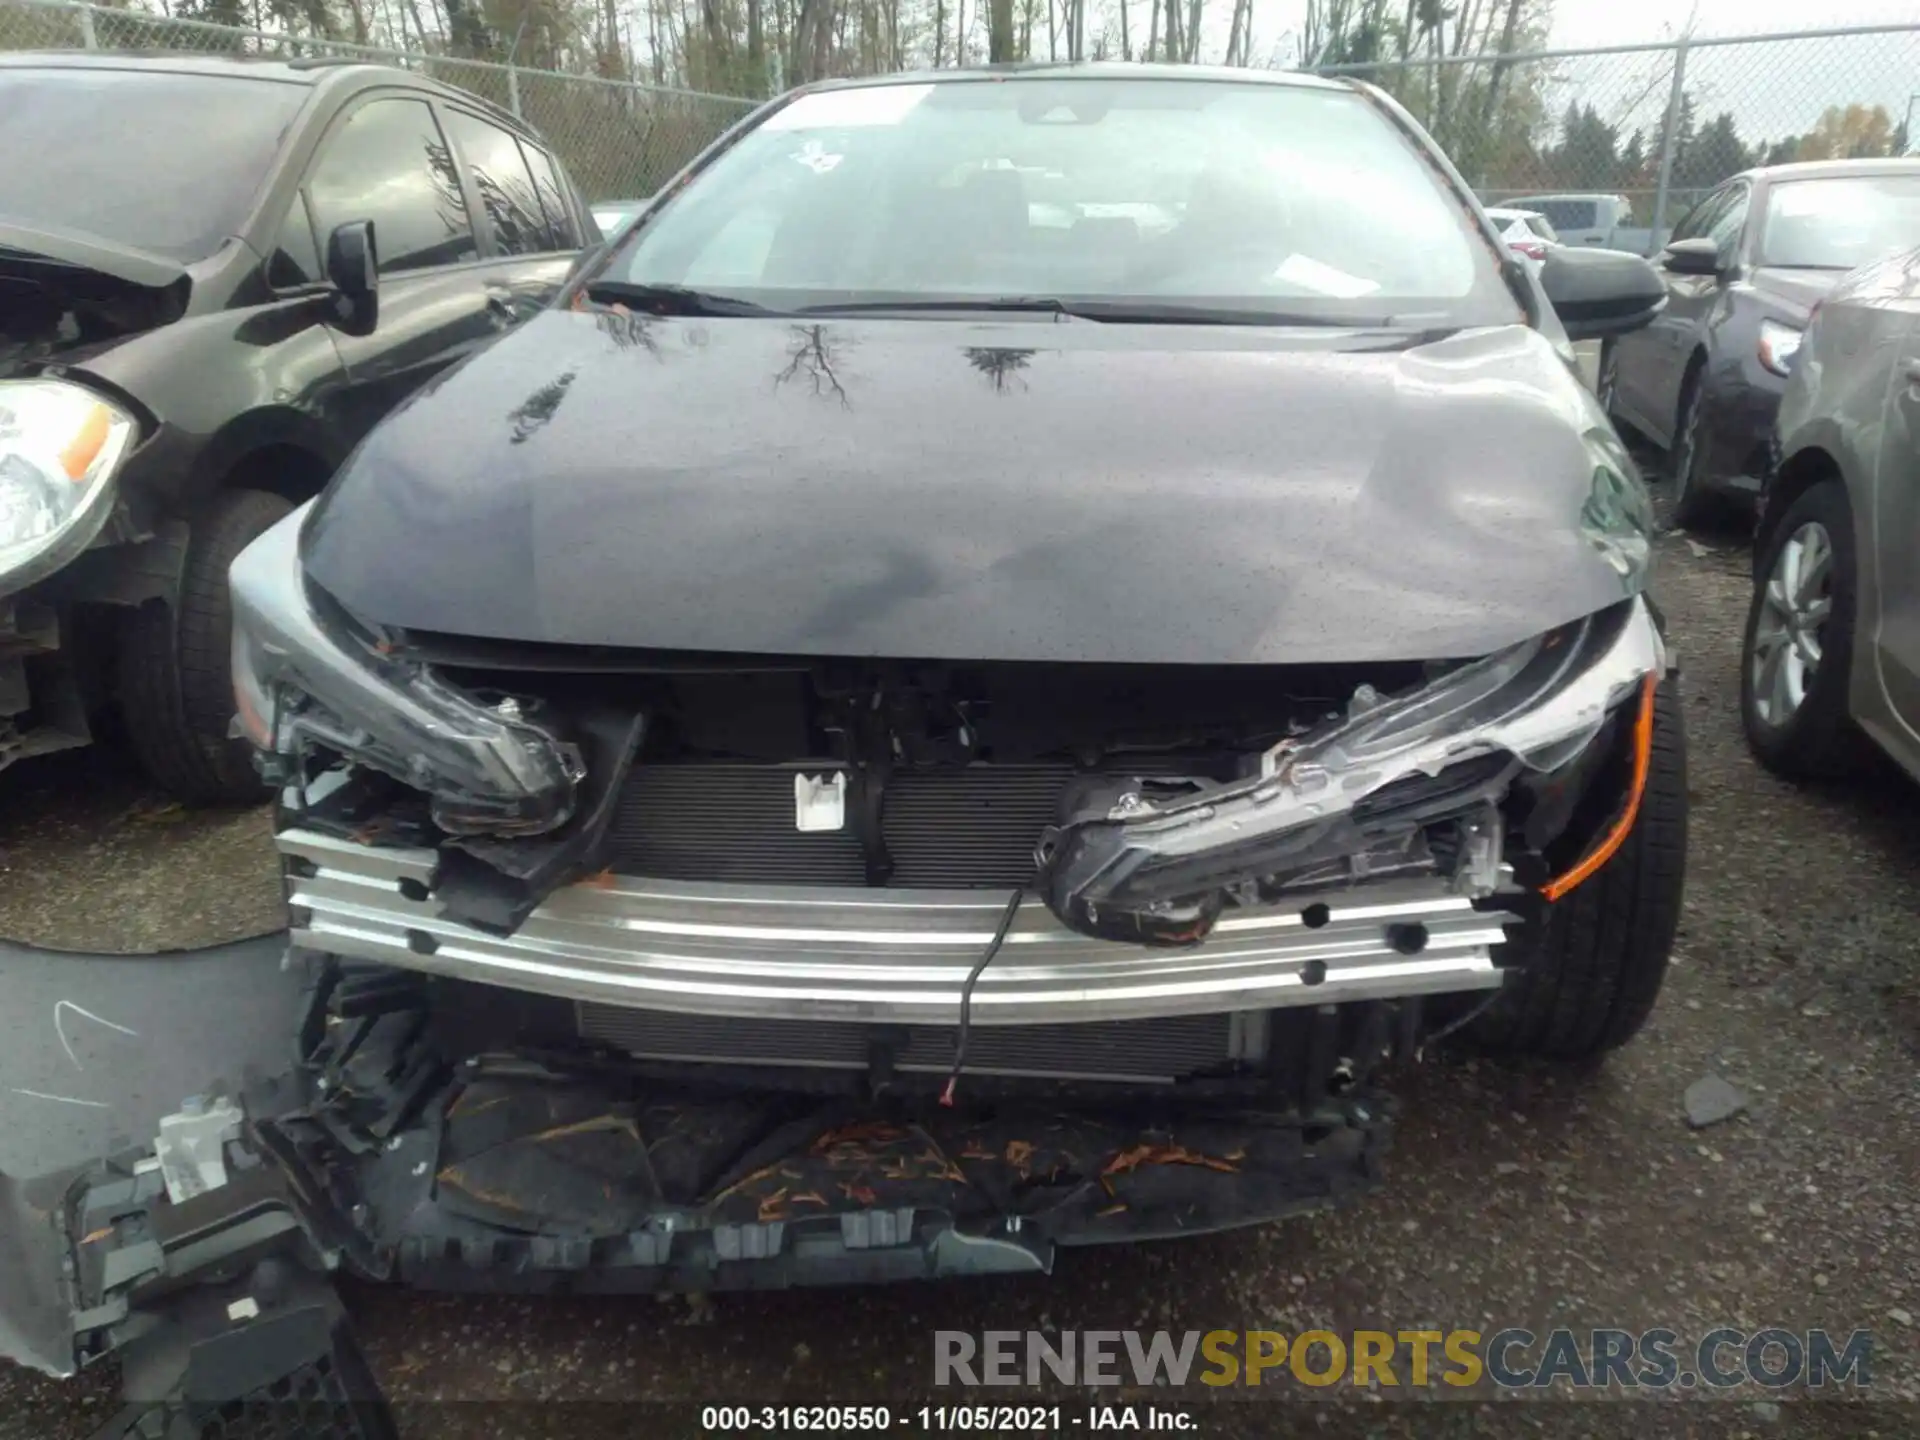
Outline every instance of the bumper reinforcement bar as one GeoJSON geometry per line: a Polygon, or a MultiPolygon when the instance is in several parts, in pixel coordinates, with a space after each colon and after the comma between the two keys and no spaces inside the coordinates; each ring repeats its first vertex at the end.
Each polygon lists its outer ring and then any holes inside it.
{"type": "MultiPolygon", "coordinates": [[[[486,933],[443,916],[435,899],[437,856],[432,850],[367,846],[296,827],[278,835],[279,850],[296,861],[291,889],[295,944],[334,955],[583,1001],[716,1016],[936,1024],[956,1022],[963,982],[1006,905],[1005,892],[748,886],[605,877],[556,891],[510,937],[486,933]]],[[[1517,916],[1475,907],[1435,878],[1388,880],[1325,895],[1301,894],[1283,908],[1235,911],[1192,948],[1152,949],[1093,939],[1065,928],[1036,900],[1023,904],[996,962],[980,978],[972,1002],[972,1024],[991,1025],[1149,1018],[1487,989],[1502,981],[1491,954],[1517,916]]]]}

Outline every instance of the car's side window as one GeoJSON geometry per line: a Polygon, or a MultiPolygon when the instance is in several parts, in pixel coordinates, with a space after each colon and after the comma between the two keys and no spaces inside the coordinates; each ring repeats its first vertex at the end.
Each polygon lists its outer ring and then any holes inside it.
{"type": "Polygon", "coordinates": [[[448,108],[445,112],[448,128],[460,152],[488,218],[498,252],[507,255],[538,254],[555,248],[531,173],[515,137],[491,123],[463,111],[448,108]]]}
{"type": "Polygon", "coordinates": [[[1707,233],[1715,243],[1722,257],[1731,258],[1737,253],[1748,212],[1748,189],[1744,184],[1729,188],[1725,205],[1711,220],[1707,233]]]}
{"type": "Polygon", "coordinates": [[[286,216],[267,267],[268,283],[276,289],[296,289],[319,282],[323,277],[323,265],[314,234],[311,219],[304,196],[296,194],[286,216]]]}
{"type": "Polygon", "coordinates": [[[537,147],[521,141],[521,150],[532,174],[552,238],[552,248],[559,250],[577,250],[583,242],[565,184],[553,159],[537,147]]]}
{"type": "Polygon", "coordinates": [[[450,151],[428,104],[419,98],[378,98],[355,109],[329,133],[306,187],[317,237],[327,237],[339,224],[370,219],[374,224],[379,273],[383,275],[471,261],[479,254],[463,191],[450,151]]]}
{"type": "Polygon", "coordinates": [[[1674,228],[1670,238],[1674,241],[1704,237],[1708,232],[1709,228],[1721,209],[1729,200],[1731,192],[1720,190],[1710,194],[1690,210],[1674,228]]]}

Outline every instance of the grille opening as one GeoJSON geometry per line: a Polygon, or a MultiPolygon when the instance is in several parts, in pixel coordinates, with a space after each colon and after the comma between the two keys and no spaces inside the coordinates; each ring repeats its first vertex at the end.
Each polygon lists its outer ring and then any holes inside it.
{"type": "Polygon", "coordinates": [[[464,686],[527,694],[560,716],[585,703],[639,705],[648,715],[648,738],[618,801],[609,836],[608,862],[620,873],[665,880],[802,885],[1001,889],[1032,881],[1043,831],[1059,820],[1069,785],[1143,777],[1218,782],[1236,779],[1276,742],[1344,709],[1362,681],[1386,693],[1419,681],[1421,666],[1134,666],[691,655],[646,652],[599,655],[597,673],[556,673],[508,650],[469,647],[449,671],[464,686]],[[837,772],[845,772],[844,818],[822,829],[815,811],[802,831],[796,811],[795,776],[837,772]],[[497,663],[517,658],[528,666],[517,674],[497,663]]]}
{"type": "MultiPolygon", "coordinates": [[[[879,1044],[889,1048],[895,1070],[945,1075],[952,1063],[958,1027],[933,1025],[877,1026],[849,1022],[723,1018],[583,1002],[577,1009],[581,1036],[647,1060],[857,1070],[867,1069],[879,1044]]],[[[968,1073],[1055,1079],[1103,1079],[1165,1084],[1200,1074],[1216,1073],[1265,1054],[1265,1015],[1220,1014],[1064,1024],[974,1026],[968,1042],[968,1073]]]]}

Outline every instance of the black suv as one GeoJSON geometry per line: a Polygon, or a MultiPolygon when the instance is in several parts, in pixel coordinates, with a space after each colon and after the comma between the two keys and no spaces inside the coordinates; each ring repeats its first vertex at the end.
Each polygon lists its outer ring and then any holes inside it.
{"type": "Polygon", "coordinates": [[[0,202],[0,763],[89,742],[95,721],[117,700],[132,745],[155,781],[187,802],[241,801],[261,793],[244,746],[230,739],[228,563],[249,541],[321,487],[366,431],[432,376],[547,304],[596,228],[573,183],[532,131],[489,103],[398,69],[335,61],[283,62],[168,56],[18,54],[0,58],[0,153],[8,157],[0,202]]]}

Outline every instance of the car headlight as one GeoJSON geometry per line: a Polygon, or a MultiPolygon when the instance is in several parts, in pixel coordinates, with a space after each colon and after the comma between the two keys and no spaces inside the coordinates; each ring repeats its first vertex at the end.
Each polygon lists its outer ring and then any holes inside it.
{"type": "Polygon", "coordinates": [[[1790,375],[1794,359],[1804,337],[1804,331],[1764,318],[1759,326],[1758,357],[1763,366],[1773,373],[1784,377],[1790,375]]]}
{"type": "Polygon", "coordinates": [[[122,409],[84,388],[63,380],[0,381],[0,594],[23,587],[62,567],[91,543],[112,509],[114,473],[138,431],[134,421],[122,409]]]}
{"type": "Polygon", "coordinates": [[[1580,532],[1602,558],[1635,592],[1641,586],[1650,566],[1655,517],[1652,502],[1637,467],[1612,428],[1593,427],[1584,437],[1593,466],[1589,493],[1580,510],[1580,532]]]}
{"type": "Polygon", "coordinates": [[[317,746],[401,780],[428,795],[434,822],[451,835],[524,835],[551,831],[570,819],[583,769],[579,749],[528,717],[510,696],[488,701],[444,681],[428,667],[396,655],[306,584],[299,559],[299,537],[308,507],[300,508],[245,549],[229,570],[233,602],[232,662],[238,730],[269,755],[300,756],[317,746]]]}
{"type": "MultiPolygon", "coordinates": [[[[1145,943],[1184,943],[1205,934],[1227,899],[1299,873],[1323,873],[1328,861],[1392,852],[1400,841],[1429,825],[1475,815],[1480,840],[1497,839],[1497,804],[1522,771],[1556,771],[1591,745],[1613,712],[1665,669],[1665,644],[1644,597],[1454,668],[1423,687],[1389,698],[1362,687],[1342,716],[1270,749],[1249,779],[1156,792],[1153,782],[1140,780],[1081,809],[1043,839],[1040,858],[1046,902],[1064,922],[1087,933],[1145,943]]],[[[1462,883],[1473,894],[1491,890],[1483,865],[1462,883]]]]}

